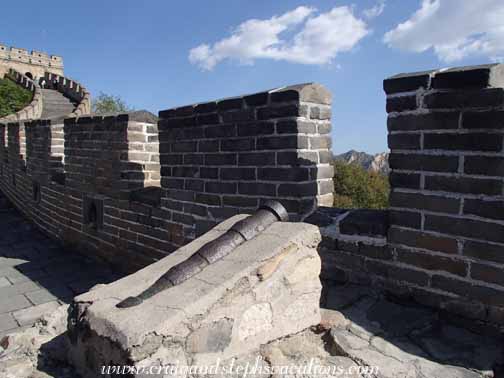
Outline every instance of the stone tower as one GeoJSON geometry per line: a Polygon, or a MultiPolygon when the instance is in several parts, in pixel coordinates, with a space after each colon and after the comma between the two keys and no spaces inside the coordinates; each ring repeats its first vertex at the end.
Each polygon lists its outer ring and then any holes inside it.
{"type": "Polygon", "coordinates": [[[31,53],[25,49],[5,46],[7,45],[0,44],[0,78],[2,78],[9,69],[12,68],[21,73],[33,78],[44,76],[44,72],[48,72],[63,76],[63,61],[62,57],[48,54],[40,51],[31,51],[31,53]]]}

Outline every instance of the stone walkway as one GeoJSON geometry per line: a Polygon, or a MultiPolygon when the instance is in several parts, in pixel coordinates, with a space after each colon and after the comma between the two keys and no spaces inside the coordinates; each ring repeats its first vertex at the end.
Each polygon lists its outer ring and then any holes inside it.
{"type": "Polygon", "coordinates": [[[439,313],[428,308],[405,302],[400,303],[361,286],[348,285],[326,286],[322,304],[322,326],[327,332],[325,339],[326,349],[334,356],[346,357],[359,366],[379,367],[379,374],[370,376],[393,378],[409,377],[414,378],[461,378],[504,377],[504,338],[495,334],[488,336],[479,335],[457,325],[450,319],[446,319],[439,313]]]}
{"type": "Polygon", "coordinates": [[[115,280],[120,277],[108,269],[84,257],[63,249],[57,244],[38,231],[15,210],[11,208],[0,191],[0,337],[11,332],[31,326],[41,315],[52,311],[63,303],[68,303],[74,296],[89,290],[93,286],[100,283],[107,283],[115,280]]]}

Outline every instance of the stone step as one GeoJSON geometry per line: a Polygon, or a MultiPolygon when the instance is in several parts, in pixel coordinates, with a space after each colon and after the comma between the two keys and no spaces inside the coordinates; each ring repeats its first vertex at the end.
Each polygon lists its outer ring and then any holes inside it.
{"type": "Polygon", "coordinates": [[[47,89],[42,89],[43,105],[43,109],[42,113],[41,118],[48,118],[64,116],[69,115],[75,109],[76,105],[72,100],[66,97],[61,93],[55,90],[47,89]]]}
{"type": "Polygon", "coordinates": [[[66,105],[59,105],[45,104],[46,109],[47,108],[50,108],[54,110],[66,110],[68,109],[73,110],[74,108],[74,106],[68,104],[66,105]]]}
{"type": "Polygon", "coordinates": [[[71,100],[66,98],[49,97],[45,97],[43,98],[47,101],[45,102],[58,102],[67,103],[71,103],[71,100]]]}

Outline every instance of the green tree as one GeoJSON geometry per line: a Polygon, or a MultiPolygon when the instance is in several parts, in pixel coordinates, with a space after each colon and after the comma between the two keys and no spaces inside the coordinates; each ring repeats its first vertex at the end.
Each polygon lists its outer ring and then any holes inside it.
{"type": "Polygon", "coordinates": [[[359,165],[355,164],[346,164],[345,162],[335,161],[334,166],[335,171],[334,180],[335,191],[334,200],[334,207],[349,208],[357,208],[380,209],[388,207],[389,186],[388,177],[379,173],[367,171],[359,165]]]}
{"type": "Polygon", "coordinates": [[[28,90],[19,86],[12,81],[8,79],[0,79],[0,117],[2,117],[15,113],[23,108],[28,105],[31,101],[32,97],[32,93],[28,90]]]}
{"type": "Polygon", "coordinates": [[[134,109],[130,107],[118,96],[109,95],[102,92],[100,92],[97,98],[93,100],[92,105],[92,112],[96,114],[102,114],[117,113],[133,111],[134,109]]]}

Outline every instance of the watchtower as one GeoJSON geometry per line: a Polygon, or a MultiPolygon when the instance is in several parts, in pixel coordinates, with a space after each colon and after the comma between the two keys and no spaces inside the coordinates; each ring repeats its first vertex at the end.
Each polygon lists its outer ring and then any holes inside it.
{"type": "Polygon", "coordinates": [[[48,72],[63,76],[63,61],[62,57],[54,55],[49,55],[45,52],[32,50],[30,53],[27,49],[5,46],[7,45],[0,44],[0,78],[2,78],[8,71],[11,68],[32,78],[40,77],[44,76],[44,72],[48,72]]]}

